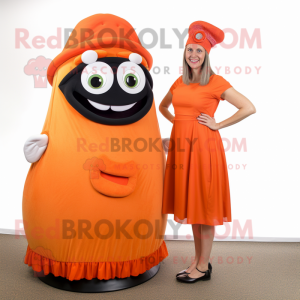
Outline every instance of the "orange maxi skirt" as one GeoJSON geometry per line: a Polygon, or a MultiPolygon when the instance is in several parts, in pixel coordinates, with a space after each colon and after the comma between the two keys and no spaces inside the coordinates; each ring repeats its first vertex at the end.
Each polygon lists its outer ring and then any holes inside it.
{"type": "Polygon", "coordinates": [[[174,214],[174,221],[184,224],[192,224],[223,225],[223,222],[231,222],[231,207],[229,182],[225,152],[219,131],[211,129],[205,125],[198,123],[197,115],[184,115],[176,114],[174,120],[169,145],[169,149],[164,180],[163,200],[162,213],[170,214],[174,214]]]}

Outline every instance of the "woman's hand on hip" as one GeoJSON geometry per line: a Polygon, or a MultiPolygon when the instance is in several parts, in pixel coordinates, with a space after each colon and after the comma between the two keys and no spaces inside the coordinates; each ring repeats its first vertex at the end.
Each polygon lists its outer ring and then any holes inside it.
{"type": "Polygon", "coordinates": [[[205,125],[211,129],[214,130],[218,130],[219,128],[219,123],[216,123],[215,118],[209,116],[209,115],[202,113],[197,117],[198,123],[205,125]]]}

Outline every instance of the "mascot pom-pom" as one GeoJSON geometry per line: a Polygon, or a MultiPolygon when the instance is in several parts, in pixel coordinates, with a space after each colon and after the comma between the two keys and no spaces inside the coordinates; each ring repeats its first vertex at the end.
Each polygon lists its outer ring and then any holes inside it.
{"type": "Polygon", "coordinates": [[[161,213],[165,159],[152,91],[153,83],[149,71],[152,66],[152,58],[149,52],[142,46],[136,33],[132,27],[126,20],[110,14],[97,14],[83,20],[77,24],[63,50],[48,66],[47,77],[53,88],[49,106],[43,129],[40,135],[30,137],[26,142],[24,148],[25,157],[31,164],[25,183],[23,195],[23,216],[24,228],[28,244],[25,261],[36,272],[50,273],[72,280],[99,278],[104,280],[140,275],[158,264],[169,255],[163,238],[168,216],[161,213]]]}

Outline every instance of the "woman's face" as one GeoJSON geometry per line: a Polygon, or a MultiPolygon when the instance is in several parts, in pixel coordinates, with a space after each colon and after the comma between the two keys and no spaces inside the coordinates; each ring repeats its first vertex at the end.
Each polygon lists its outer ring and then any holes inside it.
{"type": "Polygon", "coordinates": [[[205,49],[201,46],[197,44],[188,44],[186,47],[185,53],[185,57],[186,61],[191,68],[194,69],[200,68],[205,58],[205,49]]]}

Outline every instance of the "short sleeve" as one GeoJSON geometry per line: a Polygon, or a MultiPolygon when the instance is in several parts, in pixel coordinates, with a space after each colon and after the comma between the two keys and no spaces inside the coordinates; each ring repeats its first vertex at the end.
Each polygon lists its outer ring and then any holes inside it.
{"type": "Polygon", "coordinates": [[[228,81],[221,76],[219,75],[215,75],[216,79],[214,80],[213,93],[213,97],[217,99],[218,100],[226,100],[222,98],[221,97],[222,93],[232,86],[228,81]]]}
{"type": "Polygon", "coordinates": [[[182,76],[180,76],[173,84],[170,89],[170,91],[172,94],[173,96],[173,91],[182,81],[182,76]]]}

